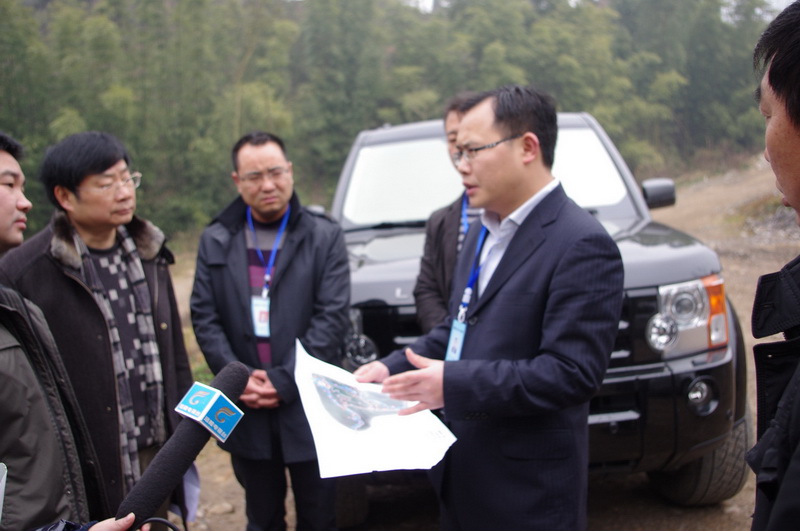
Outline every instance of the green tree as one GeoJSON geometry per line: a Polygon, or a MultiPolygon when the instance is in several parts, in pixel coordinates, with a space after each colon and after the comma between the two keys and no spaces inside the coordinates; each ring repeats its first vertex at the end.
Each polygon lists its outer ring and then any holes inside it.
{"type": "MultiPolygon", "coordinates": [[[[615,140],[629,163],[642,174],[678,172],[701,150],[752,152],[761,146],[761,119],[752,100],[751,48],[772,14],[765,0],[438,0],[427,13],[404,0],[0,0],[0,127],[24,141],[31,155],[23,167],[32,176],[46,146],[75,131],[98,128],[119,135],[130,151],[136,168],[144,172],[140,210],[170,233],[199,228],[235,194],[230,182],[229,146],[249,129],[266,129],[285,137],[304,201],[327,203],[347,152],[358,130],[440,116],[443,103],[459,91],[488,89],[506,83],[534,83],[556,96],[560,110],[592,112],[615,140]]],[[[33,180],[29,188],[37,207],[31,216],[33,229],[46,222],[49,212],[33,180]]]]}
{"type": "Polygon", "coordinates": [[[316,194],[332,190],[350,144],[356,133],[362,128],[374,126],[376,103],[372,93],[380,93],[379,56],[374,47],[376,28],[374,24],[376,5],[370,0],[319,0],[307,5],[307,17],[304,21],[302,36],[304,66],[307,70],[307,77],[297,89],[297,96],[294,100],[297,118],[297,152],[302,154],[305,163],[298,164],[302,175],[317,180],[316,194]]]}
{"type": "Polygon", "coordinates": [[[52,79],[50,75],[51,65],[47,48],[43,42],[32,11],[16,0],[0,0],[0,83],[0,128],[26,143],[30,151],[41,146],[46,140],[47,132],[46,125],[51,118],[54,107],[51,103],[54,95],[50,90],[52,79]]]}

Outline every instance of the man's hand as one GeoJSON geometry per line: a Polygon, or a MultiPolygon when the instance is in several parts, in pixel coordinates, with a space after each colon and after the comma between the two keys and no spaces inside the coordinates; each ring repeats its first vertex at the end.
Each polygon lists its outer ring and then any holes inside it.
{"type": "Polygon", "coordinates": [[[265,370],[256,369],[252,372],[248,380],[248,382],[240,398],[243,403],[249,407],[254,409],[265,408],[278,408],[280,398],[277,391],[271,382],[265,370]]]}
{"type": "MultiPolygon", "coordinates": [[[[135,516],[132,512],[126,516],[118,520],[111,518],[99,522],[89,527],[93,531],[128,531],[135,520],[135,516]]],[[[150,524],[145,524],[141,529],[144,531],[150,531],[150,524]]]]}
{"type": "Polygon", "coordinates": [[[419,403],[411,407],[400,411],[399,415],[407,415],[428,409],[438,409],[444,407],[443,386],[443,376],[444,362],[440,360],[435,360],[418,355],[407,347],[406,354],[408,361],[418,369],[405,372],[383,379],[383,392],[389,394],[391,398],[407,401],[414,401],[419,403]]]}
{"type": "Polygon", "coordinates": [[[361,366],[353,373],[357,381],[363,383],[382,383],[389,375],[389,370],[386,365],[379,361],[375,361],[361,366]]]}

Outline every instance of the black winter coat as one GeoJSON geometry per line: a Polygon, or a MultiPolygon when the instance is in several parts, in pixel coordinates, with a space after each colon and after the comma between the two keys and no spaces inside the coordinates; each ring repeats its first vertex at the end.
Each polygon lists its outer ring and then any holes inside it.
{"type": "MultiPolygon", "coordinates": [[[[222,448],[241,457],[252,459],[272,459],[273,430],[279,429],[283,460],[287,463],[316,460],[315,446],[294,379],[295,339],[299,339],[309,354],[329,363],[340,364],[342,343],[347,329],[350,294],[350,280],[347,253],[341,228],[333,221],[302,207],[295,194],[291,199],[291,213],[270,289],[270,318],[272,365],[266,372],[282,400],[276,409],[251,409],[240,403],[245,415],[222,448]]],[[[251,368],[260,368],[250,309],[251,291],[249,282],[245,236],[246,204],[238,197],[203,232],[199,245],[195,281],[190,303],[195,336],[211,370],[216,373],[232,361],[240,361],[251,368]]]]}
{"type": "Polygon", "coordinates": [[[800,411],[800,302],[800,255],[780,271],[760,278],[754,303],[752,329],[755,337],[760,338],[782,332],[787,340],[757,345],[754,350],[756,368],[758,411],[757,429],[758,443],[746,454],[746,460],[756,474],[756,503],[752,526],[753,531],[796,529],[800,520],[800,411]]]}

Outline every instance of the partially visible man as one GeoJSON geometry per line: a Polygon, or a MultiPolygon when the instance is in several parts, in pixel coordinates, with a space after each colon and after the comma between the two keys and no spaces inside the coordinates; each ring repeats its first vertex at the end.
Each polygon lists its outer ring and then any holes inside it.
{"type": "MultiPolygon", "coordinates": [[[[423,333],[427,333],[447,317],[447,306],[451,293],[452,278],[458,252],[460,251],[470,223],[479,216],[481,210],[469,206],[466,191],[452,203],[432,213],[427,221],[424,251],[420,264],[420,269],[413,293],[415,300],[417,320],[423,333]]],[[[448,102],[444,115],[444,124],[450,158],[456,153],[456,138],[462,113],[459,108],[473,93],[461,93],[448,102]]]]}
{"type": "MultiPolygon", "coordinates": [[[[82,527],[100,531],[124,531],[134,523],[133,514],[116,522],[113,518],[103,522],[81,526],[64,521],[86,522],[89,518],[89,505],[81,465],[81,455],[85,463],[96,460],[75,396],[51,334],[39,309],[10,289],[0,287],[0,429],[0,462],[8,467],[0,521],[0,530],[16,531],[35,527],[59,519],[67,529],[82,527]]],[[[22,243],[26,226],[26,215],[33,206],[24,193],[25,177],[18,162],[23,154],[23,146],[6,134],[0,131],[0,253],[22,243]]],[[[97,494],[98,488],[95,484],[89,491],[97,494]]]]}
{"type": "Polygon", "coordinates": [[[0,262],[0,282],[12,287],[42,309],[73,387],[97,457],[94,461],[99,467],[97,492],[89,493],[90,516],[95,519],[110,517],[179,421],[173,409],[191,384],[192,379],[168,266],[174,262],[162,232],[149,222],[135,216],[136,194],[141,175],[130,171],[128,153],[118,139],[104,132],[85,132],[70,136],[47,150],[39,175],[49,198],[57,208],[48,226],[21,246],[6,253],[0,262]]]}
{"type": "Polygon", "coordinates": [[[465,104],[454,158],[472,207],[484,208],[480,223],[473,224],[458,259],[450,303],[451,317],[407,348],[356,370],[358,380],[383,382],[383,390],[394,398],[418,402],[403,413],[444,407],[444,420],[458,439],[432,471],[430,476],[440,500],[440,521],[443,530],[529,529],[574,530],[585,529],[588,474],[588,404],[603,380],[618,327],[623,295],[623,268],[619,250],[611,237],[591,215],[570,200],[551,173],[557,136],[556,104],[545,94],[528,87],[510,86],[479,94],[465,104]]]}
{"type": "Polygon", "coordinates": [[[249,133],[237,141],[232,150],[233,180],[240,195],[214,219],[201,235],[191,307],[195,335],[209,366],[216,373],[231,361],[239,360],[251,368],[251,377],[240,399],[245,416],[222,448],[230,452],[235,475],[245,490],[248,531],[285,529],[286,466],[290,472],[299,530],[326,530],[335,528],[335,480],[320,478],[314,442],[294,379],[295,339],[299,339],[308,353],[329,363],[338,364],[347,327],[350,290],[349,266],[342,230],[332,221],[303,207],[293,189],[293,170],[280,137],[264,132],[249,133]]]}
{"type": "MultiPolygon", "coordinates": [[[[784,341],[761,344],[754,347],[758,396],[757,430],[758,442],[745,458],[756,474],[756,498],[752,530],[780,530],[797,528],[800,514],[800,363],[800,255],[778,272],[762,276],[758,282],[752,316],[752,332],[757,339],[782,332],[784,341]]],[[[772,21],[759,39],[754,52],[754,66],[762,75],[760,85],[756,92],[760,110],[766,121],[764,156],[775,174],[777,187],[784,205],[794,209],[800,223],[800,90],[800,2],[795,1],[772,21]]]]}
{"type": "Polygon", "coordinates": [[[27,225],[27,214],[32,207],[31,202],[25,197],[24,192],[25,177],[18,161],[22,157],[23,147],[15,139],[0,131],[0,183],[3,193],[0,197],[0,254],[22,243],[27,225]]]}
{"type": "MultiPolygon", "coordinates": [[[[0,292],[0,424],[0,461],[8,467],[7,484],[0,522],[0,530],[14,531],[28,529],[62,518],[86,522],[89,517],[88,505],[78,453],[78,446],[69,419],[79,411],[50,333],[38,309],[10,289],[2,288],[0,292]]],[[[0,132],[0,251],[4,252],[22,243],[26,226],[26,215],[33,206],[24,193],[25,177],[18,162],[23,152],[22,146],[7,134],[0,132]]]]}

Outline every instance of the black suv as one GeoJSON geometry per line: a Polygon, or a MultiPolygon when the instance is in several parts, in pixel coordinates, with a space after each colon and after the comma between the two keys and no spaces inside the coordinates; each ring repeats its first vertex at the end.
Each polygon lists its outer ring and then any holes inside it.
{"type": "MultiPolygon", "coordinates": [[[[625,268],[625,297],[619,331],[603,386],[590,405],[590,464],[594,471],[646,472],[665,498],[684,505],[707,505],[732,497],[742,488],[748,475],[743,454],[749,446],[750,420],[747,407],[745,350],[738,318],[725,295],[720,262],[715,252],[689,235],[653,221],[649,209],[675,204],[675,186],[670,179],[649,179],[639,186],[614,145],[595,119],[586,113],[561,113],[553,174],[577,203],[595,215],[619,245],[625,268]]],[[[346,363],[352,368],[411,343],[419,334],[412,294],[423,249],[425,222],[433,210],[453,202],[462,192],[461,180],[448,157],[442,122],[437,120],[363,131],[356,138],[343,169],[330,214],[342,224],[349,250],[352,276],[352,322],[356,332],[348,346],[346,363]]]]}

